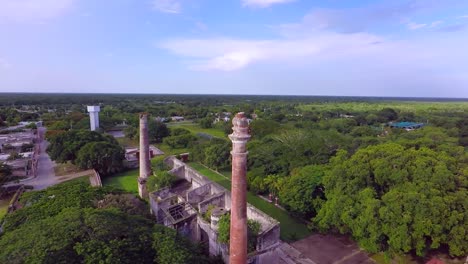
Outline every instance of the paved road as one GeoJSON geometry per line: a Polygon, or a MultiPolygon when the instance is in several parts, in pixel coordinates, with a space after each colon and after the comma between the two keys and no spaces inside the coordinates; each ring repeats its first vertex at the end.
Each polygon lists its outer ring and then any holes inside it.
{"type": "MultiPolygon", "coordinates": [[[[40,152],[38,160],[37,177],[31,180],[23,182],[25,184],[34,186],[34,189],[41,190],[60,182],[54,171],[55,164],[50,158],[46,151],[48,143],[45,139],[40,142],[40,152]]],[[[45,133],[47,128],[42,127],[38,127],[38,131],[40,138],[44,138],[45,133]]]]}

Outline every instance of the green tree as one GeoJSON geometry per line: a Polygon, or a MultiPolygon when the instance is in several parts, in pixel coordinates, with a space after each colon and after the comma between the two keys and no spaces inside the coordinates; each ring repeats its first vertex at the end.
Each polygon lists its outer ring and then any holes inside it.
{"type": "Polygon", "coordinates": [[[204,162],[207,166],[216,170],[217,170],[229,167],[230,163],[230,146],[229,142],[225,141],[224,142],[215,144],[211,144],[207,147],[205,149],[204,162]]]}
{"type": "Polygon", "coordinates": [[[459,228],[468,225],[468,214],[466,201],[468,197],[467,186],[467,166],[465,161],[459,160],[442,151],[433,150],[423,147],[418,149],[405,147],[394,143],[387,143],[358,150],[355,154],[349,157],[345,151],[340,151],[331,163],[331,170],[327,172],[323,180],[326,193],[326,200],[314,221],[322,229],[335,228],[343,233],[350,233],[362,247],[371,252],[385,251],[398,254],[415,250],[418,255],[423,255],[429,249],[447,245],[451,255],[459,256],[468,253],[468,241],[459,228]]]}
{"type": "Polygon", "coordinates": [[[85,169],[94,169],[103,175],[109,175],[121,171],[123,168],[124,150],[118,145],[114,145],[110,143],[106,142],[90,142],[83,146],[79,151],[75,162],[80,168],[85,169]]]}
{"type": "Polygon", "coordinates": [[[124,134],[127,138],[134,139],[138,138],[138,131],[135,127],[131,126],[128,126],[123,130],[124,134]]]}
{"type": "Polygon", "coordinates": [[[280,202],[289,210],[303,217],[310,217],[315,216],[324,200],[325,195],[323,191],[322,180],[325,168],[323,166],[315,165],[310,165],[300,169],[294,170],[291,176],[284,179],[279,189],[279,194],[280,202]]]}
{"type": "Polygon", "coordinates": [[[213,126],[213,119],[211,117],[207,117],[200,120],[200,127],[203,128],[212,128],[213,126]]]}
{"type": "Polygon", "coordinates": [[[75,180],[40,191],[30,192],[23,194],[20,200],[24,208],[7,215],[5,221],[4,232],[0,238],[0,263],[151,263],[216,263],[212,259],[202,254],[200,248],[181,237],[177,235],[176,231],[159,225],[155,225],[153,219],[146,217],[148,211],[147,204],[130,194],[124,194],[106,187],[100,188],[93,188],[87,182],[75,180]]]}
{"type": "Polygon", "coordinates": [[[383,123],[391,121],[394,121],[398,119],[398,114],[394,109],[390,108],[385,108],[377,112],[377,114],[379,121],[379,122],[383,123]]]}
{"type": "Polygon", "coordinates": [[[159,143],[163,141],[164,138],[170,135],[170,132],[165,123],[159,122],[157,122],[153,120],[149,120],[148,123],[148,134],[151,142],[155,142],[159,143]]]}
{"type": "Polygon", "coordinates": [[[258,119],[251,122],[250,127],[251,133],[254,138],[260,139],[264,137],[269,134],[271,134],[277,130],[279,126],[280,125],[276,122],[271,120],[259,119],[258,119]]]}
{"type": "Polygon", "coordinates": [[[107,142],[113,145],[118,146],[118,142],[111,136],[102,134],[94,131],[76,130],[71,131],[63,132],[53,134],[48,137],[49,145],[47,151],[50,156],[52,160],[61,163],[68,161],[74,162],[80,149],[85,145],[91,142],[107,142]]]}
{"type": "Polygon", "coordinates": [[[170,187],[175,181],[176,180],[175,176],[166,171],[159,171],[155,173],[155,175],[149,177],[148,180],[147,184],[149,192],[150,191],[155,191],[162,188],[166,187],[170,187]]]}

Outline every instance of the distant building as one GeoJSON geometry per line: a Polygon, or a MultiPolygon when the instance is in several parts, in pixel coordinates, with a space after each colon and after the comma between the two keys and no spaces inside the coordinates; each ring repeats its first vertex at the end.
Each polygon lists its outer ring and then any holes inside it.
{"type": "Polygon", "coordinates": [[[392,123],[391,122],[390,127],[395,128],[405,129],[406,131],[410,131],[424,127],[425,125],[424,123],[406,122],[400,122],[396,123],[392,123]]]}
{"type": "Polygon", "coordinates": [[[184,121],[184,117],[182,116],[174,116],[170,118],[172,119],[170,120],[178,122],[179,121],[184,121]]]}

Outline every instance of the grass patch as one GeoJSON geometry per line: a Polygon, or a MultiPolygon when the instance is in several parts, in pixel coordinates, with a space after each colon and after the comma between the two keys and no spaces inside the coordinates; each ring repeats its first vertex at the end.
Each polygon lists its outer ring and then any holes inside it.
{"type": "Polygon", "coordinates": [[[7,214],[9,202],[10,202],[11,197],[10,197],[0,200],[0,220],[7,214]]]}
{"type": "Polygon", "coordinates": [[[66,162],[68,163],[59,163],[54,167],[54,171],[56,176],[61,176],[79,172],[84,171],[78,167],[70,162],[66,162]]]}
{"type": "Polygon", "coordinates": [[[195,134],[200,133],[205,133],[210,135],[214,137],[225,138],[227,138],[223,131],[218,128],[202,128],[196,123],[190,122],[192,121],[186,121],[188,122],[169,123],[168,126],[170,128],[183,128],[188,130],[195,134]]]}
{"type": "Polygon", "coordinates": [[[164,156],[168,156],[175,155],[183,153],[185,153],[189,152],[189,150],[188,148],[174,149],[169,146],[168,145],[164,143],[159,143],[161,144],[154,144],[157,148],[164,152],[164,156]]]}
{"type": "Polygon", "coordinates": [[[109,185],[135,194],[138,194],[138,186],[137,179],[139,176],[139,171],[140,170],[136,169],[135,170],[131,170],[116,174],[112,176],[104,177],[102,181],[104,186],[105,185],[109,185]]]}
{"type": "MultiPolygon", "coordinates": [[[[281,231],[280,235],[282,240],[287,241],[294,241],[299,240],[306,237],[311,233],[307,226],[299,220],[289,215],[288,213],[272,204],[262,199],[253,193],[248,191],[247,196],[247,200],[249,203],[278,221],[280,222],[281,231]]],[[[230,191],[231,188],[231,182],[226,177],[228,176],[223,176],[209,169],[198,163],[193,162],[188,164],[211,180],[221,185],[230,191]]]]}
{"type": "Polygon", "coordinates": [[[138,140],[134,139],[130,139],[126,137],[121,137],[123,138],[115,138],[119,144],[125,148],[128,147],[138,147],[139,145],[139,144],[138,140]]]}

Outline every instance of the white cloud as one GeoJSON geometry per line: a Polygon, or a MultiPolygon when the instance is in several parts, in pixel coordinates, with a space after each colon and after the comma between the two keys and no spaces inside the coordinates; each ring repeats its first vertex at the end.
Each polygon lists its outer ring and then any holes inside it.
{"type": "Polygon", "coordinates": [[[166,13],[177,14],[181,13],[182,9],[182,7],[181,3],[177,0],[153,0],[152,5],[155,10],[166,13]]]}
{"type": "Polygon", "coordinates": [[[158,45],[177,55],[193,59],[189,64],[189,68],[195,70],[214,70],[229,71],[238,70],[257,62],[286,61],[291,60],[332,58],[338,56],[354,56],[363,52],[372,52],[380,48],[378,44],[384,42],[380,37],[364,33],[348,34],[317,32],[316,36],[311,36],[295,39],[259,40],[244,40],[224,38],[204,39],[178,39],[170,40],[158,45]]]}
{"type": "Polygon", "coordinates": [[[208,27],[205,23],[198,21],[196,21],[195,24],[196,28],[202,31],[206,31],[208,28],[208,27]]]}
{"type": "Polygon", "coordinates": [[[74,0],[0,0],[0,22],[4,21],[23,22],[38,21],[42,21],[54,18],[62,15],[66,12],[73,6],[74,0]]]}
{"type": "Polygon", "coordinates": [[[464,16],[460,16],[457,18],[462,19],[467,19],[468,17],[468,15],[462,15],[464,16]]]}
{"type": "Polygon", "coordinates": [[[0,70],[7,70],[11,68],[12,66],[6,59],[0,58],[0,70]]]}
{"type": "Polygon", "coordinates": [[[296,0],[242,0],[242,4],[243,6],[261,8],[265,8],[275,4],[279,4],[292,2],[296,0]]]}
{"type": "MultiPolygon", "coordinates": [[[[390,73],[394,75],[416,73],[426,75],[431,72],[444,72],[457,67],[464,68],[468,57],[464,47],[468,45],[468,37],[461,34],[455,34],[448,37],[441,38],[438,31],[425,30],[420,37],[406,40],[390,35],[383,35],[365,32],[366,25],[369,20],[364,18],[365,24],[357,23],[358,27],[346,28],[341,27],[344,23],[338,13],[332,12],[333,16],[326,15],[326,19],[318,19],[317,12],[313,12],[303,18],[299,23],[279,25],[273,28],[277,30],[278,34],[277,38],[263,39],[247,39],[227,37],[199,38],[183,38],[171,39],[157,43],[158,47],[167,50],[181,58],[191,70],[206,71],[232,71],[241,70],[252,65],[260,65],[268,68],[286,65],[299,65],[298,69],[303,69],[304,64],[318,69],[322,66],[332,68],[343,68],[355,70],[358,78],[364,78],[372,79],[374,74],[381,76],[390,73]],[[314,23],[321,20],[324,24],[314,23]]],[[[414,29],[437,27],[444,21],[436,21],[426,24],[409,23],[408,27],[414,29]]],[[[385,13],[392,13],[386,9],[385,13]]]]}
{"type": "Polygon", "coordinates": [[[444,21],[440,20],[432,22],[429,26],[429,28],[435,28],[444,23],[444,21]]]}
{"type": "Polygon", "coordinates": [[[411,22],[407,24],[407,27],[411,30],[418,30],[423,28],[427,26],[427,24],[420,24],[412,22],[411,22]]]}

